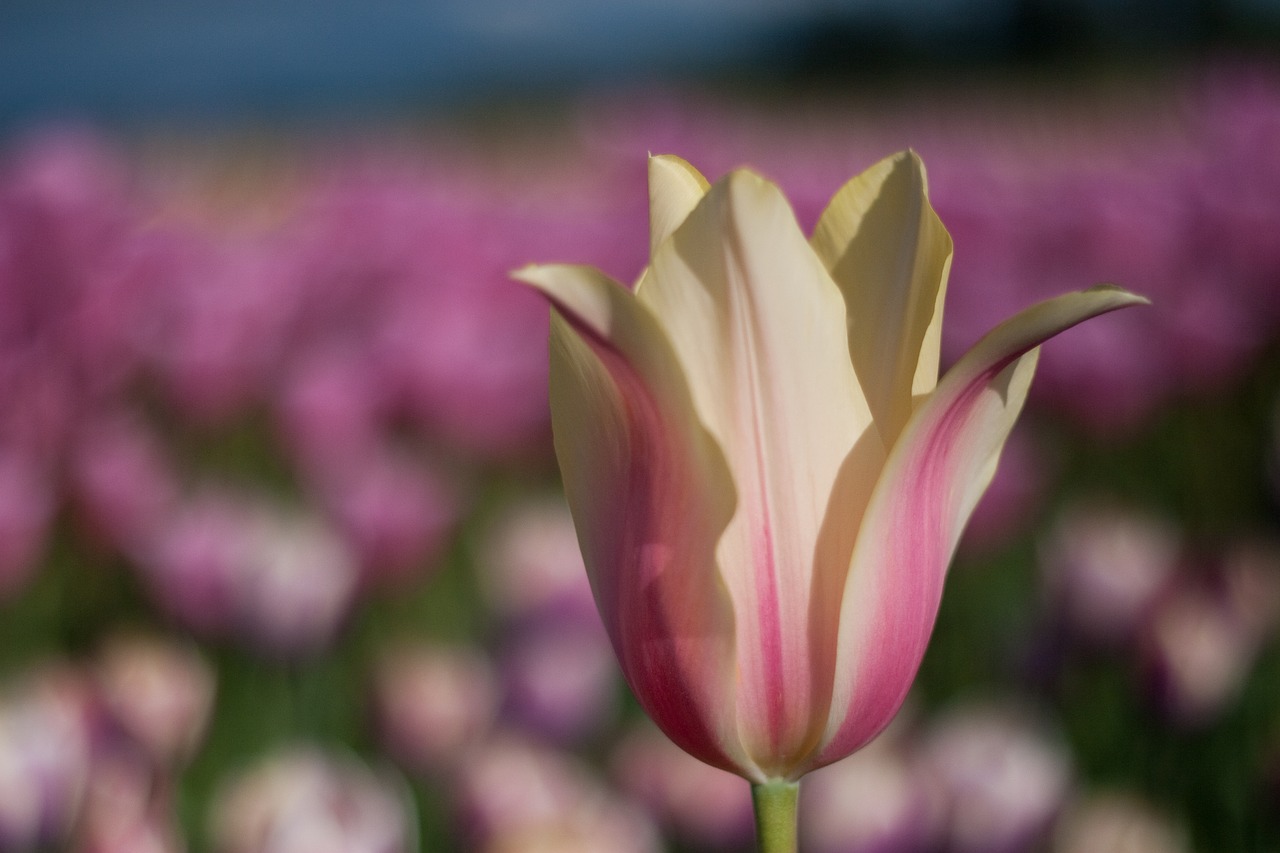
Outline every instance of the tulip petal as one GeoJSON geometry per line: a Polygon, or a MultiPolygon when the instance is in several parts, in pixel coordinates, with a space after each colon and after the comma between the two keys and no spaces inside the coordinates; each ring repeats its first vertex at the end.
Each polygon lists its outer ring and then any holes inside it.
{"type": "Polygon", "coordinates": [[[937,383],[943,305],[953,242],[928,201],[924,166],[915,152],[906,151],[881,161],[847,183],[834,197],[822,215],[810,242],[845,296],[850,354],[882,438],[890,446],[912,413],[913,401],[931,392],[937,383]]]}
{"type": "Polygon", "coordinates": [[[830,695],[839,599],[858,523],[884,454],[849,358],[843,298],[797,225],[792,210],[777,187],[749,171],[737,171],[715,184],[655,254],[637,298],[659,318],[686,376],[698,416],[725,453],[737,487],[738,509],[716,552],[736,613],[739,730],[747,753],[773,763],[762,769],[773,775],[813,749],[821,735],[830,695]],[[829,516],[840,523],[823,526],[829,516]]]}
{"type": "Polygon", "coordinates": [[[658,246],[672,234],[683,222],[709,189],[709,184],[705,177],[686,161],[674,155],[650,156],[648,163],[648,175],[650,202],[650,255],[656,253],[658,246]]]}
{"type": "Polygon", "coordinates": [[[557,458],[596,600],[626,678],[648,713],[678,745],[710,764],[744,774],[756,772],[739,745],[733,711],[734,615],[715,560],[715,546],[733,511],[735,492],[723,456],[696,418],[687,385],[665,336],[648,310],[625,287],[586,267],[528,267],[514,275],[543,292],[552,303],[550,395],[557,458]]]}
{"type": "Polygon", "coordinates": [[[1007,320],[978,342],[943,378],[933,395],[915,412],[892,451],[863,519],[843,597],[835,688],[824,746],[803,769],[807,771],[839,759],[868,741],[888,723],[901,704],[923,656],[937,612],[945,573],[964,525],[994,472],[1000,451],[1024,402],[1040,343],[1085,319],[1147,300],[1109,285],[1044,301],[1007,320]]]}

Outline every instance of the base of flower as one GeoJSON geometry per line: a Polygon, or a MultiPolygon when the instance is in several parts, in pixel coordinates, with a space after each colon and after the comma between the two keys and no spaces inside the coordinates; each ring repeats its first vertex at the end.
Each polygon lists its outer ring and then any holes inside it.
{"type": "Polygon", "coordinates": [[[755,816],[757,847],[759,853],[794,853],[798,850],[797,829],[797,810],[799,783],[782,780],[774,780],[764,783],[752,784],[752,794],[755,816]]]}

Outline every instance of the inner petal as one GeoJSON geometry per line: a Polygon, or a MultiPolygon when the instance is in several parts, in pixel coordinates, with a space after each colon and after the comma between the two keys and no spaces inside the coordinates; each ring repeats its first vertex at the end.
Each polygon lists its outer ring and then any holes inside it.
{"type": "Polygon", "coordinates": [[[744,746],[768,772],[782,773],[809,750],[820,736],[831,695],[839,601],[855,532],[883,455],[849,356],[843,298],[797,226],[789,205],[776,187],[748,171],[738,171],[716,184],[654,257],[641,297],[660,319],[686,373],[698,415],[725,452],[738,490],[738,507],[717,548],[717,559],[735,606],[738,671],[738,723],[744,746]]]}

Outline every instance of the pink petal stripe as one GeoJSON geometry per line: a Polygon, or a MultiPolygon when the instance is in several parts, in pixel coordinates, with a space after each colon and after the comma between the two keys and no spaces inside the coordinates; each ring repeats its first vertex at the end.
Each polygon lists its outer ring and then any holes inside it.
{"type": "Polygon", "coordinates": [[[738,666],[737,717],[743,746],[768,773],[783,772],[819,744],[827,716],[838,616],[836,597],[814,598],[833,577],[842,579],[850,564],[853,537],[832,535],[823,528],[838,484],[843,524],[853,527],[875,480],[839,481],[854,448],[883,460],[878,440],[861,441],[873,424],[850,359],[843,298],[801,231],[783,194],[776,186],[749,172],[737,171],[716,182],[656,253],[636,299],[652,308],[680,362],[700,419],[725,454],[738,492],[737,510],[717,547],[717,558],[735,610],[738,666]]]}
{"type": "Polygon", "coordinates": [[[928,401],[914,414],[894,448],[863,519],[843,599],[834,698],[824,746],[802,770],[806,772],[847,755],[874,737],[896,714],[920,665],[937,612],[946,571],[965,522],[993,475],[1000,451],[1022,406],[1033,373],[1040,343],[1085,319],[1146,301],[1118,288],[1104,286],[1042,302],[1000,325],[976,344],[944,378],[928,401]]]}
{"type": "Polygon", "coordinates": [[[733,613],[715,562],[715,545],[733,512],[734,490],[719,449],[696,421],[679,368],[652,317],[623,287],[583,268],[553,267],[524,272],[521,277],[543,290],[553,303],[551,384],[553,428],[565,486],[598,605],[627,680],[648,713],[677,744],[708,763],[745,775],[758,773],[741,751],[734,716],[733,613]]]}

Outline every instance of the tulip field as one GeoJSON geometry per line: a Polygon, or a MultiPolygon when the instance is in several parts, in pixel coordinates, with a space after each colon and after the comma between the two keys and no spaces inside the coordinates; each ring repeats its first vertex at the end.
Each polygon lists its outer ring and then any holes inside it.
{"type": "Polygon", "coordinates": [[[553,448],[548,391],[548,300],[510,274],[533,263],[589,264],[628,284],[650,263],[648,154],[678,154],[712,181],[744,164],[778,184],[807,234],[845,180],[909,147],[927,168],[928,196],[955,244],[939,348],[946,369],[995,324],[1040,300],[1106,282],[1151,301],[1091,319],[1045,343],[1024,411],[959,545],[918,677],[889,728],[857,753],[804,776],[798,806],[804,853],[1223,853],[1280,850],[1280,72],[1245,63],[1125,83],[1088,79],[1054,91],[996,81],[981,89],[907,87],[896,96],[652,91],[572,99],[550,109],[366,127],[244,129],[215,135],[49,124],[0,137],[0,819],[0,853],[325,853],[754,851],[750,786],[683,753],[650,722],[624,680],[588,581],[553,448]]]}

